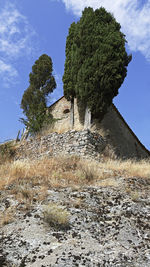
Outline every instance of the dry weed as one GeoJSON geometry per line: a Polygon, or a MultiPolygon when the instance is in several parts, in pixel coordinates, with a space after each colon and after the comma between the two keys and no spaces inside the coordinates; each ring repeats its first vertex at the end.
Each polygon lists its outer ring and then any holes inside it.
{"type": "Polygon", "coordinates": [[[69,220],[70,214],[66,209],[65,211],[64,207],[60,206],[57,204],[53,203],[49,203],[49,204],[44,206],[43,215],[44,213],[44,220],[52,226],[57,228],[64,229],[69,227],[69,220]]]}
{"type": "Polygon", "coordinates": [[[14,208],[10,207],[9,208],[2,212],[0,212],[0,227],[1,227],[12,222],[14,219],[14,210],[15,212],[14,208]]]}
{"type": "Polygon", "coordinates": [[[106,137],[107,133],[101,126],[102,125],[98,122],[99,121],[95,119],[90,130],[93,132],[98,132],[104,139],[106,137]]]}
{"type": "Polygon", "coordinates": [[[0,189],[4,188],[6,189],[12,184],[12,194],[16,195],[17,199],[22,200],[27,203],[32,203],[32,198],[40,199],[44,199],[48,188],[53,187],[80,186],[85,185],[88,183],[92,184],[96,183],[97,185],[98,181],[105,180],[105,184],[109,184],[108,181],[114,177],[124,177],[128,178],[133,177],[150,178],[150,161],[137,161],[129,160],[125,161],[108,159],[104,162],[98,162],[85,159],[83,160],[76,156],[70,157],[63,157],[45,158],[38,160],[25,160],[23,161],[19,160],[12,162],[8,162],[0,166],[0,189]]]}
{"type": "Polygon", "coordinates": [[[0,144],[0,163],[1,165],[5,163],[6,162],[10,162],[13,158],[15,154],[16,150],[16,146],[15,141],[10,141],[6,142],[2,144],[0,144]]]}
{"type": "MultiPolygon", "coordinates": [[[[65,187],[69,186],[76,187],[80,187],[88,184],[92,184],[100,186],[117,186],[117,181],[114,177],[120,177],[129,178],[133,177],[150,178],[150,160],[143,160],[139,161],[133,160],[127,160],[123,161],[106,157],[101,163],[93,160],[82,159],[77,156],[61,156],[63,155],[51,158],[45,158],[34,160],[26,160],[6,161],[0,164],[0,189],[9,189],[9,194],[13,194],[19,203],[23,204],[21,209],[29,210],[33,202],[37,201],[41,202],[45,199],[49,188],[54,187],[65,187]]],[[[62,228],[68,227],[68,218],[69,214],[63,209],[58,206],[51,203],[51,204],[44,208],[44,219],[54,226],[62,228]]],[[[15,207],[11,207],[4,212],[0,212],[0,227],[10,222],[14,219],[15,207]]],[[[139,197],[138,192],[128,191],[133,201],[137,201],[139,197]]],[[[77,207],[81,205],[80,200],[73,204],[77,206],[77,207]]]]}
{"type": "Polygon", "coordinates": [[[111,178],[107,178],[109,179],[104,179],[99,181],[98,180],[96,184],[97,186],[106,187],[117,187],[120,185],[118,183],[115,179],[111,178]]]}
{"type": "Polygon", "coordinates": [[[140,196],[138,191],[132,191],[131,190],[130,195],[133,201],[136,201],[134,202],[138,201],[138,200],[140,196]]]}
{"type": "Polygon", "coordinates": [[[150,161],[148,160],[143,160],[139,161],[129,160],[121,161],[123,160],[116,160],[108,159],[106,162],[102,163],[100,163],[101,167],[105,167],[106,170],[110,170],[112,171],[114,176],[118,176],[133,177],[150,178],[150,161]]]}
{"type": "Polygon", "coordinates": [[[77,174],[79,178],[80,179],[88,181],[92,181],[98,178],[99,174],[98,173],[98,163],[93,161],[85,160],[80,160],[78,164],[78,170],[77,174]]]}

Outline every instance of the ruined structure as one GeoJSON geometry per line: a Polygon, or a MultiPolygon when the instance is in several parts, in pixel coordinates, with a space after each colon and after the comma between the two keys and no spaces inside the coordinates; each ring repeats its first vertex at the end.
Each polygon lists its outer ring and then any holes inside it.
{"type": "Polygon", "coordinates": [[[117,109],[114,104],[112,104],[102,120],[100,119],[102,118],[96,119],[91,118],[91,127],[87,124],[85,126],[85,106],[78,104],[76,98],[74,102],[73,115],[71,113],[71,103],[64,98],[66,97],[62,97],[57,101],[50,107],[50,111],[55,119],[58,119],[55,123],[55,130],[60,133],[68,131],[73,129],[79,131],[81,131],[89,127],[91,132],[95,132],[101,135],[104,139],[107,144],[113,150],[117,157],[124,158],[145,158],[150,156],[150,153],[139,140],[127,124],[117,109]],[[73,125],[72,123],[73,120],[73,125]]]}
{"type": "Polygon", "coordinates": [[[56,120],[51,130],[50,128],[47,133],[27,140],[20,143],[20,145],[17,150],[16,159],[33,158],[39,158],[45,156],[51,157],[59,155],[77,155],[81,157],[92,158],[97,160],[101,160],[103,156],[125,159],[142,159],[150,157],[150,152],[142,144],[127,124],[115,106],[112,104],[102,120],[101,118],[93,119],[90,113],[83,105],[77,103],[76,98],[73,103],[66,100],[65,97],[61,97],[60,99],[50,106],[49,110],[56,120]]]}

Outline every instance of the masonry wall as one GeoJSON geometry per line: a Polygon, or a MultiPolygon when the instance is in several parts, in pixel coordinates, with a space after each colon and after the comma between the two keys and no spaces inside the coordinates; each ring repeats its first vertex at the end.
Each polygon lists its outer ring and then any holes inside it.
{"type": "Polygon", "coordinates": [[[81,132],[72,130],[62,134],[54,133],[52,133],[46,136],[34,138],[32,138],[26,141],[22,144],[21,144],[16,152],[16,159],[35,158],[39,158],[44,156],[53,157],[51,156],[62,155],[77,155],[82,157],[98,159],[98,161],[101,157],[101,153],[104,149],[106,145],[106,144],[103,138],[97,133],[93,133],[88,130],[80,131],[81,132]]]}
{"type": "MultiPolygon", "coordinates": [[[[61,99],[57,101],[50,107],[50,111],[54,118],[58,119],[57,120],[55,123],[55,127],[56,131],[61,132],[71,130],[70,121],[70,116],[71,102],[66,100],[65,96],[64,98],[63,96],[61,99]]],[[[84,106],[79,104],[75,98],[74,101],[74,127],[72,127],[76,130],[83,130],[84,128],[84,116],[85,108],[84,106]]]]}
{"type": "Polygon", "coordinates": [[[53,117],[57,119],[55,123],[55,128],[57,132],[62,132],[66,131],[71,130],[70,127],[70,113],[71,103],[64,98],[66,97],[62,97],[59,101],[55,102],[50,108],[50,111],[53,116],[53,117]]]}
{"type": "MultiPolygon", "coordinates": [[[[114,151],[117,157],[124,158],[145,158],[150,156],[150,152],[144,147],[132,131],[126,123],[114,105],[112,105],[105,116],[102,121],[97,119],[92,121],[91,131],[95,131],[104,137],[112,150],[114,151]]],[[[55,130],[59,132],[59,131],[63,132],[64,131],[70,130],[70,109],[71,105],[69,101],[68,101],[63,97],[54,104],[51,108],[52,113],[55,118],[59,118],[55,125],[55,130]]],[[[84,128],[84,115],[85,107],[79,104],[75,98],[74,107],[74,129],[82,131],[84,128]]]]}
{"type": "Polygon", "coordinates": [[[105,137],[107,141],[111,146],[115,152],[115,153],[118,157],[125,158],[139,158],[137,159],[149,157],[150,155],[149,151],[143,146],[135,135],[126,123],[118,111],[115,106],[112,105],[109,109],[109,110],[103,119],[100,123],[98,128],[98,124],[97,126],[97,131],[100,132],[102,128],[105,133],[105,137]]]}

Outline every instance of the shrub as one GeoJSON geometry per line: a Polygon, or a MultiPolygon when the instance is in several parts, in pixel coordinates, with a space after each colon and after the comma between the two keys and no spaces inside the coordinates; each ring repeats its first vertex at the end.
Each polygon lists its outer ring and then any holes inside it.
{"type": "Polygon", "coordinates": [[[44,206],[44,210],[43,212],[44,216],[44,220],[48,223],[53,227],[63,229],[67,229],[69,226],[69,220],[70,214],[66,209],[65,211],[64,207],[60,206],[59,205],[54,203],[50,203],[50,204],[44,206]]]}

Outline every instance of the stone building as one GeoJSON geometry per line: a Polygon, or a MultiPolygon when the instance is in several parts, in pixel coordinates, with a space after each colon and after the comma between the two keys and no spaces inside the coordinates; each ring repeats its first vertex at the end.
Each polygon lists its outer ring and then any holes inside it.
{"type": "MultiPolygon", "coordinates": [[[[104,139],[107,143],[109,147],[115,154],[117,156],[121,158],[146,158],[150,156],[150,153],[139,140],[125,121],[117,109],[114,104],[112,104],[103,119],[95,119],[91,118],[91,124],[90,131],[99,133],[104,139]]],[[[57,101],[49,108],[51,113],[56,120],[54,128],[58,133],[62,133],[73,129],[78,131],[82,131],[85,127],[84,119],[85,117],[85,106],[78,104],[76,98],[73,105],[74,107],[73,119],[71,113],[72,106],[70,102],[65,99],[65,97],[62,97],[57,101]],[[73,121],[73,126],[70,122],[70,120],[73,121]]]]}

